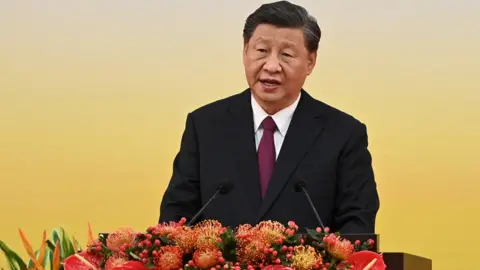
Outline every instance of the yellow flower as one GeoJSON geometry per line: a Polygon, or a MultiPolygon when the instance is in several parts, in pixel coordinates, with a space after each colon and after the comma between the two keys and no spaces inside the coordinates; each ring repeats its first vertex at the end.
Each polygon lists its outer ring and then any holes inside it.
{"type": "Polygon", "coordinates": [[[296,269],[297,270],[304,270],[317,269],[322,263],[322,257],[317,254],[317,253],[313,247],[309,246],[305,246],[301,245],[302,246],[296,246],[294,249],[294,253],[292,257],[292,268],[296,269]]]}

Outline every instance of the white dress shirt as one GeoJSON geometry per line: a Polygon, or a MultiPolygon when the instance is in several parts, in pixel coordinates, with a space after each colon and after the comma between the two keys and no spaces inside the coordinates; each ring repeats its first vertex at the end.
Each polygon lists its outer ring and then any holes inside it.
{"type": "Polygon", "coordinates": [[[253,112],[254,122],[254,127],[256,147],[257,151],[261,139],[263,134],[263,129],[261,125],[263,121],[266,117],[271,116],[276,124],[277,128],[274,134],[274,140],[276,155],[277,159],[289,126],[295,110],[297,106],[300,99],[301,94],[299,94],[297,99],[294,103],[287,107],[272,115],[267,114],[259,104],[258,104],[253,96],[251,98],[251,103],[253,112]]]}

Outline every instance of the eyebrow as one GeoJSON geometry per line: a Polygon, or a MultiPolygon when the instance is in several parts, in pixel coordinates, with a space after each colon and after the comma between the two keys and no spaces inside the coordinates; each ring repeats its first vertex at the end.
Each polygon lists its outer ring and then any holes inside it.
{"type": "MultiPolygon", "coordinates": [[[[271,39],[263,37],[264,36],[260,36],[256,38],[255,41],[257,41],[270,42],[271,40],[271,39]]],[[[286,44],[289,47],[295,48],[296,47],[294,42],[291,42],[287,40],[283,40],[282,42],[286,44]]]]}

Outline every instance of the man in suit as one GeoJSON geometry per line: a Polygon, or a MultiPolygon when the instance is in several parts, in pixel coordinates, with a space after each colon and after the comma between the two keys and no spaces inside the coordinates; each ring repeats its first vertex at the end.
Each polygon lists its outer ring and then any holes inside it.
{"type": "Polygon", "coordinates": [[[293,219],[301,228],[317,228],[319,224],[304,194],[295,190],[295,184],[300,180],[306,184],[306,188],[325,226],[342,233],[372,233],[375,229],[375,220],[379,205],[379,201],[368,146],[366,126],[351,116],[311,97],[303,88],[304,81],[314,68],[321,32],[316,20],[308,14],[304,8],[284,1],[262,5],[247,18],[243,32],[244,42],[243,57],[246,77],[249,88],[242,92],[199,108],[188,114],[179,152],[174,160],[172,177],[162,200],[159,222],[177,221],[184,217],[191,219],[215,192],[224,179],[229,179],[234,185],[230,192],[216,198],[205,210],[200,219],[216,219],[226,226],[235,227],[240,224],[256,224],[264,219],[285,223],[293,219]]]}

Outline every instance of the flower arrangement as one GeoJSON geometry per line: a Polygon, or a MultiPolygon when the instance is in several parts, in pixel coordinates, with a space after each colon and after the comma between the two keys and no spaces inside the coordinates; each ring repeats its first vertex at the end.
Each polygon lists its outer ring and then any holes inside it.
{"type": "MultiPolygon", "coordinates": [[[[373,240],[351,242],[326,228],[308,229],[305,234],[298,233],[298,226],[292,221],[286,226],[276,221],[264,221],[254,226],[248,224],[239,226],[233,230],[214,220],[205,220],[191,227],[185,225],[186,219],[182,218],[179,222],[171,222],[149,227],[145,232],[138,233],[127,227],[123,227],[105,236],[101,235],[94,239],[90,228],[89,233],[89,241],[85,250],[74,249],[74,253],[63,259],[58,265],[59,255],[53,255],[56,265],[51,269],[78,270],[104,269],[109,270],[147,270],[151,269],[168,270],[196,270],[211,269],[252,270],[256,269],[269,270],[308,270],[312,269],[331,270],[386,270],[382,255],[369,250],[373,247],[373,240]]],[[[43,270],[40,260],[43,253],[40,249],[39,259],[31,254],[31,269],[43,270]]]]}

